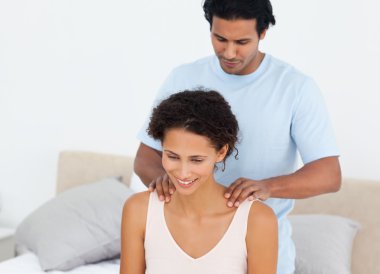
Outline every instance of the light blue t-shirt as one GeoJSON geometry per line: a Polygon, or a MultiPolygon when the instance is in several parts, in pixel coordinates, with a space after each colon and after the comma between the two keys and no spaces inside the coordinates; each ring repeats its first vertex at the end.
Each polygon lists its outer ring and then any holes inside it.
{"type": "MultiPolygon", "coordinates": [[[[215,179],[219,182],[228,186],[238,178],[243,177],[258,180],[293,173],[298,167],[297,159],[299,154],[304,164],[324,157],[340,155],[337,146],[328,114],[319,89],[313,80],[301,73],[293,67],[267,54],[256,71],[247,75],[233,75],[225,73],[220,66],[218,59],[213,55],[189,64],[185,64],[174,69],[164,83],[157,95],[154,106],[171,94],[187,89],[193,89],[200,87],[215,90],[222,94],[229,103],[238,121],[240,130],[239,137],[240,141],[237,146],[239,153],[237,161],[232,155],[227,159],[225,172],[220,168],[216,171],[215,179]]],[[[279,241],[278,274],[286,274],[294,272],[295,250],[291,237],[291,227],[286,217],[294,205],[294,200],[271,198],[265,202],[275,211],[279,221],[279,241]]],[[[162,145],[148,136],[146,131],[148,124],[148,119],[138,135],[141,142],[160,151],[162,145]]]]}

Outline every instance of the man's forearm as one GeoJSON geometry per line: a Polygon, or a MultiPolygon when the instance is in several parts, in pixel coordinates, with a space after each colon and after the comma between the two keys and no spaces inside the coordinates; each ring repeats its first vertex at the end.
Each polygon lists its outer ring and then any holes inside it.
{"type": "Polygon", "coordinates": [[[143,183],[147,186],[155,179],[166,173],[162,167],[161,156],[160,152],[153,149],[141,143],[136,154],[134,165],[134,171],[140,178],[143,183]]]}
{"type": "Polygon", "coordinates": [[[326,157],[307,164],[293,174],[270,178],[265,180],[269,188],[270,193],[270,197],[277,198],[290,198],[299,199],[306,198],[326,193],[335,192],[340,189],[341,181],[341,172],[338,157],[326,157]]]}

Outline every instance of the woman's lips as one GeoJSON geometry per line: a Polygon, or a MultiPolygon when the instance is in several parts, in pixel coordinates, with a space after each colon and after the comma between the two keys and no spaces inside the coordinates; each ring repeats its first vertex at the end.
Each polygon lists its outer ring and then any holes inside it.
{"type": "Polygon", "coordinates": [[[176,178],[177,182],[180,186],[184,188],[188,188],[192,186],[197,180],[198,178],[191,180],[183,180],[176,178]]]}

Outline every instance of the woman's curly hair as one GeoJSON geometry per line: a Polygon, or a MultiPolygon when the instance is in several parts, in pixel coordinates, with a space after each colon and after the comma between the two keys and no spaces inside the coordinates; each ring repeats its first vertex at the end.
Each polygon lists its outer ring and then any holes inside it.
{"type": "Polygon", "coordinates": [[[221,94],[215,91],[200,89],[195,90],[187,90],[173,94],[159,104],[153,110],[147,131],[150,136],[157,140],[163,141],[167,130],[175,128],[183,128],[190,132],[207,137],[216,150],[220,150],[224,145],[228,144],[228,150],[223,163],[225,163],[225,159],[236,149],[235,159],[239,153],[235,146],[238,140],[238,136],[239,127],[235,116],[232,112],[230,106],[221,94]]]}

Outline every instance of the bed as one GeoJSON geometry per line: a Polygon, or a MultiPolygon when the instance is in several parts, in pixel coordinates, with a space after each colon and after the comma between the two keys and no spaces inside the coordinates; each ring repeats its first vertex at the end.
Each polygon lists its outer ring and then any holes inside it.
{"type": "MultiPolygon", "coordinates": [[[[89,152],[70,151],[66,151],[59,154],[57,174],[57,188],[56,186],[57,197],[68,190],[88,184],[89,185],[104,178],[116,178],[126,186],[130,186],[132,173],[133,159],[129,157],[89,152]]],[[[15,274],[37,274],[46,273],[43,269],[36,253],[30,251],[23,247],[18,247],[18,252],[20,255],[0,263],[0,273],[15,274]]],[[[88,273],[95,274],[104,274],[119,273],[119,259],[115,256],[111,256],[116,258],[107,259],[94,263],[87,263],[77,267],[65,271],[61,270],[51,270],[46,272],[53,274],[65,273],[76,274],[84,274],[88,273]]],[[[118,208],[118,212],[120,213],[121,208],[118,208]]],[[[122,201],[119,199],[119,206],[122,201]]]]}
{"type": "MultiPolygon", "coordinates": [[[[380,234],[378,230],[380,219],[375,212],[375,208],[380,208],[380,182],[345,179],[342,189],[339,193],[326,195],[297,201],[291,220],[294,230],[293,236],[296,244],[297,255],[296,266],[296,274],[343,274],[347,273],[360,274],[364,273],[371,274],[380,273],[380,234]]],[[[78,190],[82,189],[80,194],[90,198],[107,196],[105,189],[98,189],[102,195],[96,196],[90,188],[96,186],[106,187],[112,184],[117,188],[112,195],[104,204],[112,204],[115,199],[119,202],[114,208],[110,207],[108,213],[97,208],[100,204],[98,200],[89,201],[86,205],[87,210],[97,209],[76,221],[78,223],[90,216],[102,213],[108,218],[109,212],[115,212],[113,219],[105,219],[100,224],[110,224],[101,228],[101,232],[96,232],[93,226],[90,234],[97,234],[96,239],[107,237],[111,234],[119,235],[119,225],[122,202],[132,193],[129,188],[132,176],[133,159],[130,157],[90,152],[72,151],[64,151],[59,155],[57,181],[57,195],[53,202],[59,197],[65,196],[63,205],[67,204],[67,193],[75,193],[71,196],[78,197],[78,190]],[[113,228],[104,235],[95,233],[102,233],[107,229],[113,228]]],[[[42,249],[47,245],[45,255],[56,253],[63,246],[50,246],[51,243],[60,242],[60,237],[51,238],[41,248],[41,242],[46,241],[46,232],[30,235],[39,226],[43,228],[50,224],[58,230],[63,226],[66,232],[71,230],[66,221],[72,217],[59,218],[56,216],[57,204],[48,205],[36,225],[36,215],[33,220],[26,224],[20,225],[24,230],[25,237],[33,242],[28,245],[34,247],[36,252],[31,252],[24,247],[19,246],[18,251],[22,255],[0,263],[0,273],[15,274],[37,274],[46,273],[44,269],[53,274],[63,273],[78,274],[90,273],[97,274],[115,274],[119,272],[118,250],[120,238],[113,239],[112,243],[97,249],[84,259],[72,261],[60,270],[49,270],[47,262],[43,268],[41,263],[42,249]],[[43,223],[48,219],[58,218],[52,224],[43,223]],[[49,209],[53,207],[53,213],[49,209]],[[63,223],[59,224],[63,218],[63,223]]],[[[75,244],[87,241],[82,236],[81,240],[75,239],[67,239],[75,244]]],[[[86,224],[86,229],[92,225],[93,220],[89,220],[86,224]]],[[[67,235],[78,234],[70,232],[61,235],[67,235]]],[[[106,217],[98,215],[97,219],[106,217]]],[[[62,203],[58,207],[61,211],[62,203]]],[[[94,241],[92,237],[88,242],[94,241]]],[[[73,229],[77,229],[74,224],[73,229]]]]}
{"type": "MultiPolygon", "coordinates": [[[[0,273],[5,274],[37,274],[46,273],[42,270],[37,256],[33,252],[29,252],[24,254],[0,263],[0,273]]],[[[88,264],[80,266],[68,271],[50,271],[47,273],[53,274],[111,274],[115,274],[119,273],[119,262],[118,258],[113,260],[108,260],[93,264],[88,264]]]]}

